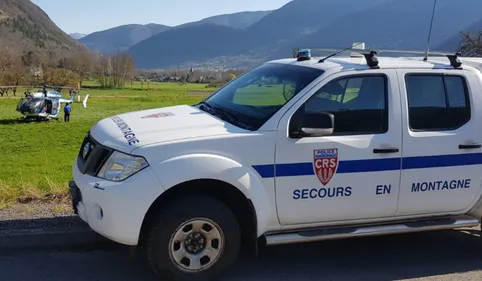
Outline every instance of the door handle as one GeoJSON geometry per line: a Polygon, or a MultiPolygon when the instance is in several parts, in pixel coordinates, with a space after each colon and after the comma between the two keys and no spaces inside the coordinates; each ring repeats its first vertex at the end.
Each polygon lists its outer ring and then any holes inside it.
{"type": "Polygon", "coordinates": [[[459,149],[474,149],[481,148],[482,146],[481,144],[467,144],[469,145],[460,144],[459,147],[459,149]]]}
{"type": "Polygon", "coordinates": [[[386,149],[375,149],[374,148],[373,153],[377,154],[388,153],[395,153],[399,152],[399,149],[397,148],[390,148],[386,149]]]}

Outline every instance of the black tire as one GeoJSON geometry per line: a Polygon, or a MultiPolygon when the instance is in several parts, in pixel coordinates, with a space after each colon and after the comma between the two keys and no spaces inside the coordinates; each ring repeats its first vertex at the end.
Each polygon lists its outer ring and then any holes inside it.
{"type": "Polygon", "coordinates": [[[241,241],[240,228],[236,217],[228,207],[217,199],[207,196],[199,195],[189,197],[177,200],[168,204],[158,216],[154,220],[151,226],[146,242],[146,250],[147,258],[151,266],[162,281],[171,280],[182,281],[186,280],[195,281],[213,281],[219,279],[234,264],[237,259],[239,254],[241,241]],[[210,267],[204,270],[196,272],[186,272],[179,267],[171,256],[171,247],[170,239],[185,222],[196,218],[205,218],[215,223],[223,233],[224,239],[222,239],[220,255],[210,267]]]}

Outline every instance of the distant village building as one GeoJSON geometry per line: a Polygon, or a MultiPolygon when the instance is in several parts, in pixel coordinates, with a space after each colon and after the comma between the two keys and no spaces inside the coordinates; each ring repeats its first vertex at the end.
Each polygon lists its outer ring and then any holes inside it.
{"type": "Polygon", "coordinates": [[[148,78],[146,78],[143,76],[136,76],[135,79],[136,81],[145,82],[179,82],[181,78],[180,77],[168,76],[155,75],[148,78]]]}

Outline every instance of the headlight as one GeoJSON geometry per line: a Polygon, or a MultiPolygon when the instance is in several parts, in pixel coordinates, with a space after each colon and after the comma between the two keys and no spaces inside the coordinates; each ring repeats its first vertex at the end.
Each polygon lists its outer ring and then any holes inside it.
{"type": "Polygon", "coordinates": [[[108,180],[117,181],[121,181],[140,171],[148,166],[147,160],[141,157],[128,155],[117,151],[115,151],[104,164],[97,176],[108,180]]]}

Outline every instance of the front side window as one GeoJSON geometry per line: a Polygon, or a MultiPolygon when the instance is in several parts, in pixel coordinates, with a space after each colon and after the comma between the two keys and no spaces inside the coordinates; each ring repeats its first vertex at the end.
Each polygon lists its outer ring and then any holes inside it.
{"type": "Polygon", "coordinates": [[[387,80],[384,75],[357,76],[346,77],[334,80],[329,82],[318,90],[304,105],[302,109],[305,113],[326,112],[334,115],[334,135],[378,134],[388,132],[387,87],[387,80]]]}
{"type": "Polygon", "coordinates": [[[294,65],[272,63],[268,63],[254,69],[246,73],[230,83],[200,103],[200,108],[227,121],[237,126],[250,130],[257,130],[282,107],[303,89],[317,78],[325,72],[320,69],[294,65]]]}
{"type": "Polygon", "coordinates": [[[439,131],[452,130],[462,126],[470,120],[471,113],[466,82],[462,76],[435,74],[411,74],[406,76],[407,97],[409,110],[409,120],[410,128],[415,131],[428,130],[437,130],[439,131]]]}

